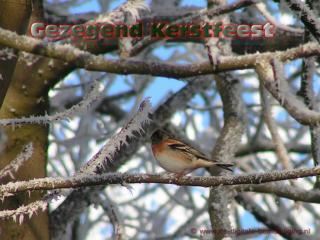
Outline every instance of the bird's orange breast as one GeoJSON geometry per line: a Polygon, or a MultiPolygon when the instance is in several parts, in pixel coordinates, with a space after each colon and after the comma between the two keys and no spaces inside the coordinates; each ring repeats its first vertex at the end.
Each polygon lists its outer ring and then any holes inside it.
{"type": "Polygon", "coordinates": [[[162,152],[166,146],[164,142],[160,142],[162,143],[154,144],[152,146],[152,150],[154,155],[156,156],[162,152]]]}
{"type": "Polygon", "coordinates": [[[181,173],[192,169],[192,163],[190,160],[186,159],[184,154],[183,154],[178,150],[173,150],[167,146],[169,141],[164,141],[160,143],[152,145],[152,150],[155,158],[158,162],[160,166],[169,172],[177,173],[181,173]]]}

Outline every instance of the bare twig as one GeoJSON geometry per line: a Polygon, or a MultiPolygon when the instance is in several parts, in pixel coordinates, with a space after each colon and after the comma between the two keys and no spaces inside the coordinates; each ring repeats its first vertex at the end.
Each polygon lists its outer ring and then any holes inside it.
{"type": "MultiPolygon", "coordinates": [[[[82,178],[86,178],[87,174],[94,172],[97,168],[102,169],[104,165],[106,160],[110,160],[121,148],[123,145],[127,144],[127,140],[134,137],[134,134],[143,131],[142,126],[144,123],[149,121],[149,111],[151,106],[148,99],[141,103],[140,107],[138,110],[137,114],[134,115],[118,134],[111,138],[109,142],[86,164],[81,170],[81,171],[76,173],[75,177],[79,179],[82,178]]],[[[57,191],[52,193],[45,196],[42,200],[35,203],[32,208],[34,211],[41,209],[44,203],[47,203],[63,193],[61,191],[57,191]],[[36,205],[40,204],[41,206],[36,205]]],[[[10,193],[4,193],[0,198],[10,196],[10,193]]],[[[5,210],[3,215],[7,217],[10,212],[6,212],[10,210],[5,210]]],[[[21,215],[23,220],[23,213],[22,211],[19,215],[21,215]]],[[[24,211],[25,215],[29,211],[24,211]]],[[[14,211],[13,209],[9,211],[14,211]]]]}
{"type": "MultiPolygon", "coordinates": [[[[256,70],[258,74],[260,79],[266,88],[279,102],[287,111],[291,116],[299,122],[304,125],[309,125],[314,126],[319,125],[320,121],[320,115],[318,112],[308,109],[304,104],[304,103],[299,100],[296,95],[293,94],[288,83],[284,80],[284,76],[278,76],[275,82],[274,70],[271,65],[269,59],[262,58],[256,65],[256,70]],[[279,88],[280,84],[282,86],[279,88]]],[[[282,60],[281,58],[278,60],[282,60]]]]}
{"type": "MultiPolygon", "coordinates": [[[[193,22],[199,18],[200,17],[207,15],[213,16],[217,16],[231,12],[237,10],[241,8],[247,7],[254,4],[255,3],[259,1],[257,0],[239,0],[239,1],[229,4],[227,4],[213,8],[209,9],[203,9],[195,12],[187,13],[179,17],[177,21],[174,21],[174,23],[193,22]]],[[[130,54],[131,56],[135,55],[139,52],[144,48],[154,42],[158,41],[160,39],[151,38],[150,36],[146,36],[143,40],[139,41],[131,50],[130,54]]]]}
{"type": "Polygon", "coordinates": [[[242,185],[236,186],[236,190],[239,191],[245,191],[259,193],[273,194],[279,197],[290,199],[296,201],[308,202],[313,203],[320,203],[320,191],[315,189],[307,190],[301,187],[295,186],[290,185],[279,182],[270,182],[270,183],[255,185],[242,185]]]}
{"type": "Polygon", "coordinates": [[[263,116],[266,124],[271,135],[276,152],[278,158],[282,164],[283,168],[286,169],[291,169],[292,165],[286,148],[281,138],[275,121],[272,115],[272,110],[270,104],[270,100],[268,92],[266,91],[262,85],[261,85],[260,89],[261,101],[263,105],[263,116]]]}
{"type": "Polygon", "coordinates": [[[102,199],[102,197],[101,196],[97,196],[97,198],[95,202],[96,204],[100,204],[103,209],[108,216],[111,224],[113,225],[113,232],[114,238],[115,240],[119,240],[123,239],[123,227],[119,221],[119,218],[117,213],[116,212],[115,206],[111,203],[110,204],[110,199],[102,199]]]}
{"type": "MultiPolygon", "coordinates": [[[[239,150],[237,151],[236,156],[239,157],[251,154],[253,153],[271,151],[275,151],[275,147],[273,143],[270,141],[258,141],[251,144],[245,145],[240,146],[239,150]]],[[[306,144],[293,144],[289,143],[285,145],[285,148],[289,150],[287,151],[294,152],[304,154],[310,153],[310,145],[306,144]]]]}
{"type": "Polygon", "coordinates": [[[255,6],[261,13],[266,19],[266,20],[274,25],[278,28],[283,29],[281,30],[286,31],[298,34],[303,34],[303,29],[299,28],[291,27],[280,23],[276,20],[274,18],[271,13],[267,10],[266,5],[266,3],[261,2],[256,4],[255,5],[255,6]]]}

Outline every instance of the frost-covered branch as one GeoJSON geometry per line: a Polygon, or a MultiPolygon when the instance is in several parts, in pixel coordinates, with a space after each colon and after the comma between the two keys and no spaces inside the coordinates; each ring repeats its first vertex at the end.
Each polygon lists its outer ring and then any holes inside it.
{"type": "MultiPolygon", "coordinates": [[[[128,122],[121,130],[121,131],[112,138],[109,141],[80,171],[80,174],[78,173],[75,178],[79,180],[86,177],[88,172],[91,173],[98,169],[98,170],[102,170],[107,163],[107,161],[112,159],[115,154],[125,145],[127,144],[129,139],[135,136],[134,133],[140,133],[144,131],[142,127],[144,123],[149,122],[149,114],[151,110],[151,105],[148,98],[142,102],[137,112],[128,122]]],[[[24,215],[30,214],[30,210],[26,205],[15,210],[5,210],[2,212],[0,212],[0,218],[2,213],[5,218],[12,216],[19,215],[19,220],[23,221],[24,215]],[[18,214],[14,214],[15,211],[18,214]]],[[[42,209],[44,203],[49,203],[53,199],[60,195],[62,193],[58,191],[53,193],[46,196],[40,201],[35,202],[32,206],[32,213],[39,209],[42,209]]],[[[98,95],[97,89],[98,85],[97,85],[92,89],[95,89],[94,94],[90,93],[91,97],[86,99],[95,99],[98,95]]],[[[0,198],[4,199],[4,198],[12,195],[8,192],[1,194],[0,198]]],[[[85,106],[88,104],[81,104],[85,106]]],[[[52,184],[55,185],[54,181],[52,184]]],[[[8,183],[11,184],[16,184],[14,183],[8,183]]]]}
{"type": "Polygon", "coordinates": [[[48,124],[55,121],[59,121],[65,119],[69,119],[74,115],[77,113],[84,112],[88,111],[89,108],[92,104],[94,102],[99,98],[102,91],[98,91],[101,86],[101,84],[97,81],[96,81],[88,93],[87,93],[82,101],[68,109],[62,112],[58,112],[58,113],[52,115],[38,116],[33,116],[15,119],[0,119],[0,126],[3,126],[12,125],[13,127],[18,126],[25,124],[48,124]]]}
{"type": "MultiPolygon", "coordinates": [[[[233,130],[228,127],[232,121],[229,121],[229,110],[234,111],[233,107],[237,105],[237,104],[242,105],[242,101],[241,97],[235,89],[238,89],[239,82],[231,78],[230,75],[223,74],[213,76],[216,82],[216,88],[220,95],[223,104],[224,116],[224,124],[215,143],[214,147],[212,147],[211,158],[221,162],[232,161],[239,137],[241,138],[241,128],[233,124],[233,130]],[[230,135],[232,132],[232,141],[224,141],[227,139],[231,140],[230,135]]],[[[208,203],[208,212],[211,224],[213,230],[221,229],[230,229],[231,227],[230,215],[228,206],[232,198],[227,198],[229,191],[225,188],[210,188],[208,203]]],[[[204,43],[209,61],[214,71],[221,56],[229,55],[233,55],[230,46],[231,41],[222,41],[218,38],[210,37],[212,38],[205,38],[204,43]]],[[[203,21],[213,24],[218,21],[222,21],[226,24],[230,24],[230,19],[228,15],[216,17],[214,15],[208,14],[203,17],[203,21]]],[[[213,1],[207,0],[207,9],[210,10],[218,8],[228,1],[213,1]]],[[[216,235],[215,233],[214,238],[217,240],[225,239],[225,234],[216,235]]],[[[237,119],[236,120],[237,124],[242,125],[242,121],[237,119]]],[[[213,176],[217,174],[213,169],[210,173],[213,176]]]]}
{"type": "Polygon", "coordinates": [[[291,170],[277,171],[262,173],[258,173],[229,176],[212,176],[208,177],[188,176],[177,178],[176,176],[168,174],[159,175],[149,174],[137,174],[117,173],[93,174],[79,175],[67,178],[43,178],[24,181],[13,182],[0,186],[0,197],[6,194],[15,194],[20,192],[38,190],[49,190],[67,188],[75,188],[91,186],[117,184],[125,185],[123,184],[149,183],[172,184],[182,186],[189,186],[212,187],[232,185],[251,184],[258,184],[270,182],[294,179],[320,175],[320,167],[316,167],[307,169],[305,168],[291,170]]]}
{"type": "Polygon", "coordinates": [[[95,154],[91,160],[80,169],[80,175],[84,173],[100,172],[107,168],[108,163],[112,163],[114,156],[120,151],[122,147],[128,145],[130,139],[134,138],[137,133],[139,134],[144,132],[143,125],[150,122],[149,114],[151,114],[151,104],[148,98],[141,102],[138,110],[122,128],[119,133],[113,136],[103,147],[99,152],[95,154]]]}
{"type": "Polygon", "coordinates": [[[0,219],[5,219],[12,218],[14,222],[17,222],[17,220],[19,224],[22,224],[25,218],[28,217],[29,219],[40,210],[44,211],[45,210],[47,209],[47,202],[42,200],[38,200],[40,201],[36,201],[24,206],[25,205],[23,205],[16,209],[12,210],[6,210],[0,211],[0,219]]]}
{"type": "Polygon", "coordinates": [[[13,174],[13,173],[18,171],[21,166],[29,159],[30,159],[33,153],[33,146],[32,142],[30,142],[23,147],[22,150],[14,160],[10,161],[10,163],[2,169],[1,168],[0,175],[0,181],[4,178],[8,176],[9,176],[13,179],[15,178],[13,174]]]}
{"type": "Polygon", "coordinates": [[[286,0],[286,1],[291,9],[296,12],[299,17],[306,27],[315,38],[319,41],[320,41],[320,23],[319,19],[314,13],[305,3],[300,0],[286,0]]]}
{"type": "MultiPolygon", "coordinates": [[[[112,73],[127,74],[149,74],[155,76],[173,77],[177,78],[195,76],[212,73],[231,70],[253,68],[259,60],[263,58],[272,59],[275,55],[275,53],[269,52],[261,54],[249,54],[242,56],[228,56],[219,58],[219,62],[213,71],[211,64],[207,61],[201,63],[187,64],[171,64],[152,61],[124,60],[125,59],[117,60],[105,59],[104,56],[98,56],[76,48],[67,44],[63,45],[48,43],[26,36],[21,36],[13,32],[0,28],[0,44],[31,53],[42,55],[48,57],[59,59],[68,62],[74,62],[76,67],[80,67],[92,71],[100,71],[112,73]]],[[[275,52],[281,61],[291,60],[303,57],[307,57],[320,54],[320,45],[316,43],[308,43],[285,51],[275,52]]]]}

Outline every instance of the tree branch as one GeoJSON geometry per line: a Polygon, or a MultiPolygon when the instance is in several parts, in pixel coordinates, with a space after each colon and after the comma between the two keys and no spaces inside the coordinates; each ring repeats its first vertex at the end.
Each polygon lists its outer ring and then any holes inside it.
{"type": "MultiPolygon", "coordinates": [[[[98,56],[74,47],[70,45],[59,45],[50,43],[46,43],[37,39],[25,36],[21,36],[13,32],[0,28],[0,44],[27,52],[58,59],[68,62],[74,62],[76,67],[80,67],[92,71],[102,71],[111,73],[128,74],[149,74],[155,76],[161,76],[178,78],[185,77],[195,76],[231,70],[253,68],[260,58],[272,59],[275,54],[270,52],[259,54],[250,54],[243,56],[235,56],[221,57],[214,69],[211,64],[207,61],[201,63],[189,64],[167,64],[159,62],[150,61],[124,60],[107,60],[102,56],[98,56]]],[[[315,43],[310,43],[294,48],[290,49],[286,51],[276,52],[281,61],[291,60],[302,57],[307,57],[320,54],[320,45],[315,43]]]]}
{"type": "MultiPolygon", "coordinates": [[[[234,161],[234,156],[241,142],[241,138],[245,130],[246,123],[245,116],[245,108],[241,94],[240,81],[231,74],[219,74],[215,76],[217,88],[222,99],[224,116],[224,124],[222,129],[213,149],[212,154],[213,159],[223,162],[234,161]]],[[[209,204],[209,211],[211,223],[213,229],[231,229],[230,214],[228,206],[233,196],[228,189],[212,188],[210,189],[209,204]]],[[[215,236],[217,240],[225,238],[224,234],[219,234],[215,236]]],[[[216,175],[216,172],[210,171],[211,175],[216,175]]]]}
{"type": "Polygon", "coordinates": [[[9,175],[13,180],[14,178],[14,177],[13,173],[18,171],[23,164],[28,160],[30,159],[33,153],[33,143],[31,142],[27,144],[26,144],[16,158],[11,161],[10,162],[9,164],[2,169],[0,171],[0,182],[4,180],[3,179],[9,175]]]}
{"type": "Polygon", "coordinates": [[[299,0],[286,0],[286,1],[291,9],[296,12],[306,27],[310,32],[317,40],[318,41],[320,41],[320,22],[318,18],[310,8],[301,1],[299,0]]]}
{"type": "Polygon", "coordinates": [[[286,184],[279,182],[270,182],[270,183],[255,185],[242,185],[236,186],[236,190],[239,191],[243,191],[259,193],[273,194],[279,197],[290,199],[294,201],[297,201],[313,203],[320,203],[320,191],[316,189],[306,190],[303,188],[286,184]]]}
{"type": "MultiPolygon", "coordinates": [[[[251,144],[241,145],[238,150],[236,154],[237,157],[241,157],[246,155],[253,154],[259,152],[274,151],[276,150],[274,144],[270,141],[266,141],[258,140],[258,141],[251,144]]],[[[284,145],[289,152],[292,152],[304,154],[309,154],[311,149],[309,144],[294,144],[288,143],[284,145]]]]}
{"type": "Polygon", "coordinates": [[[270,133],[271,135],[272,141],[274,144],[276,154],[281,163],[283,168],[286,169],[290,169],[292,168],[292,164],[289,157],[288,152],[283,141],[282,140],[280,135],[278,131],[278,128],[276,122],[273,117],[272,112],[272,108],[270,105],[270,96],[269,92],[267,92],[263,85],[260,85],[260,91],[261,101],[263,108],[263,117],[270,133]]]}
{"type": "Polygon", "coordinates": [[[259,184],[269,182],[293,179],[301,178],[320,175],[320,167],[316,167],[307,169],[303,168],[299,169],[282,171],[275,171],[264,173],[258,173],[233,176],[205,177],[191,176],[187,176],[180,178],[176,178],[175,176],[165,175],[144,174],[108,173],[99,175],[97,174],[90,174],[82,175],[66,178],[43,178],[26,181],[20,181],[3,185],[0,186],[0,198],[5,194],[10,193],[15,194],[20,192],[38,190],[48,190],[68,188],[75,188],[91,186],[115,184],[153,183],[172,184],[182,186],[190,186],[211,187],[246,184],[259,184]]]}

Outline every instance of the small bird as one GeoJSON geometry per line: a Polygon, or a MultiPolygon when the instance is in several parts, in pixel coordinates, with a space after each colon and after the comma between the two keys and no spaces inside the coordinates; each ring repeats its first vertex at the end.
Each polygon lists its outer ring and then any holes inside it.
{"type": "Polygon", "coordinates": [[[185,143],[184,143],[169,136],[169,134],[162,130],[156,130],[151,137],[153,155],[158,162],[160,166],[169,172],[175,173],[179,177],[187,174],[196,169],[203,167],[211,167],[215,166],[220,167],[227,170],[231,171],[233,170],[229,168],[234,164],[226,163],[219,163],[213,160],[209,160],[204,154],[185,143]]]}

